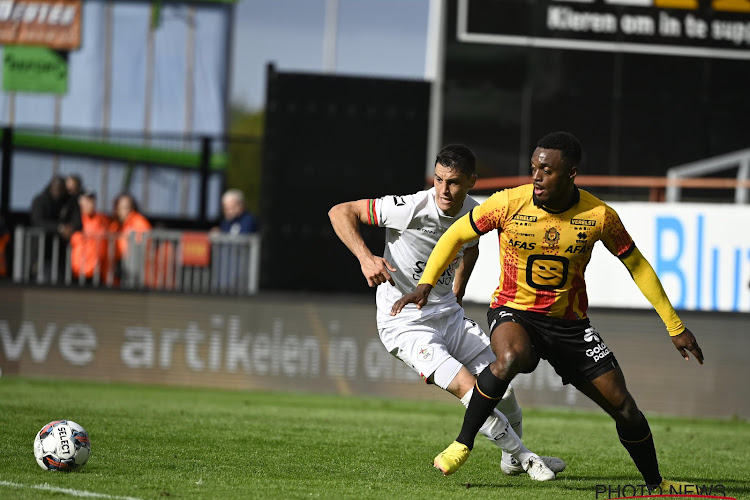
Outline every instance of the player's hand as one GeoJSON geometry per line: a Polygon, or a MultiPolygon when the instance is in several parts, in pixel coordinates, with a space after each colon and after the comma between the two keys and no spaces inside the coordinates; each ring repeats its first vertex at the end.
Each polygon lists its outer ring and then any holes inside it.
{"type": "Polygon", "coordinates": [[[361,270],[367,281],[369,287],[375,287],[387,281],[395,287],[395,283],[389,271],[398,271],[384,257],[372,256],[371,258],[364,260],[361,264],[361,270]]]}
{"type": "Polygon", "coordinates": [[[427,303],[429,294],[433,286],[428,284],[420,284],[414,291],[409,294],[405,295],[400,299],[394,303],[391,312],[391,316],[397,315],[407,304],[412,303],[416,304],[417,309],[420,309],[427,303]]]}
{"type": "Polygon", "coordinates": [[[686,328],[681,334],[671,337],[672,340],[676,348],[685,360],[689,360],[689,357],[686,351],[689,351],[698,362],[702,365],[704,360],[703,353],[691,331],[686,328]]]}

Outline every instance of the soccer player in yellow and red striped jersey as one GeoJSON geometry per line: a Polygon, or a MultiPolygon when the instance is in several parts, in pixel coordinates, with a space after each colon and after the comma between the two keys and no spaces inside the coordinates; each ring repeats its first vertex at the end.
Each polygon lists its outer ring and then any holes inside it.
{"type": "MultiPolygon", "coordinates": [[[[378,334],[386,350],[402,361],[421,376],[429,384],[434,384],[454,395],[466,406],[471,398],[477,375],[495,360],[488,337],[475,322],[465,317],[461,302],[466,286],[479,254],[476,242],[458,250],[452,263],[435,285],[429,307],[407,307],[397,318],[390,315],[394,303],[414,288],[420,280],[424,265],[437,241],[451,225],[479,204],[467,195],[476,180],[476,159],[474,153],[464,145],[452,144],[444,147],[435,158],[434,184],[431,189],[404,195],[389,195],[374,199],[362,199],[340,203],[331,208],[329,215],[335,233],[358,260],[364,277],[370,287],[377,287],[376,297],[378,334]],[[361,224],[384,227],[386,244],[382,257],[371,253],[359,230],[361,224]]],[[[522,412],[516,402],[513,390],[509,388],[478,431],[503,450],[500,466],[502,473],[513,475],[526,472],[532,480],[548,481],[565,468],[565,462],[556,457],[541,457],[526,448],[520,440],[522,432],[522,412]]]]}
{"type": "Polygon", "coordinates": [[[588,303],[584,275],[595,242],[599,241],[626,266],[638,287],[660,315],[675,346],[687,361],[689,351],[702,365],[704,357],[693,335],[682,323],[669,301],[655,272],[637,248],[614,210],[599,199],[574,186],[582,151],[579,140],[567,132],[555,132],[540,139],[531,159],[532,183],[496,193],[452,225],[440,239],[431,254],[417,288],[394,304],[391,314],[396,315],[409,303],[424,306],[436,281],[460,247],[496,229],[498,233],[502,274],[488,311],[492,348],[498,359],[479,374],[460,434],[452,444],[435,459],[435,465],[454,473],[468,458],[477,430],[515,375],[533,371],[541,358],[547,359],[566,384],[571,383],[605,410],[615,421],[620,440],[631,456],[649,488],[668,488],[676,483],[665,481],[660,474],[649,424],[629,392],[617,361],[587,317],[588,303]]]}

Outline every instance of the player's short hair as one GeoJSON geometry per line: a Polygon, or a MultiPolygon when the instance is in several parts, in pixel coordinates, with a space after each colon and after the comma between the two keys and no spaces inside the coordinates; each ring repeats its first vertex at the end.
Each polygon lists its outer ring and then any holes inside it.
{"type": "Polygon", "coordinates": [[[562,159],[568,167],[579,166],[582,156],[582,147],[580,141],[571,133],[563,131],[558,131],[547,134],[538,140],[537,147],[547,149],[551,149],[560,150],[562,159]]]}
{"type": "Polygon", "coordinates": [[[442,148],[436,158],[435,164],[440,164],[447,168],[456,169],[470,177],[474,175],[476,171],[476,158],[471,149],[464,145],[460,144],[451,144],[442,148]]]}

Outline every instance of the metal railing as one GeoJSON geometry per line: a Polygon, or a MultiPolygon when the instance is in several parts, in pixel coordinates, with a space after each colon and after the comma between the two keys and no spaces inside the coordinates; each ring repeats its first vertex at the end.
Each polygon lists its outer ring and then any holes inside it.
{"type": "Polygon", "coordinates": [[[261,235],[233,235],[214,233],[161,230],[124,235],[115,233],[97,234],[76,233],[69,242],[40,228],[17,226],[14,236],[13,282],[27,284],[81,286],[109,288],[166,290],[189,293],[251,295],[258,292],[261,235]]]}
{"type": "MultiPolygon", "coordinates": [[[[748,181],[750,177],[750,148],[678,166],[669,168],[666,175],[668,180],[673,181],[668,184],[666,190],[666,200],[672,202],[679,201],[681,193],[682,184],[676,181],[713,173],[733,168],[738,168],[736,180],[732,185],[735,190],[735,203],[741,204],[750,202],[748,181]]],[[[706,182],[701,179],[696,179],[698,185],[706,182]]],[[[706,188],[714,186],[706,185],[706,188]]],[[[730,178],[726,180],[731,182],[730,178]]]]}

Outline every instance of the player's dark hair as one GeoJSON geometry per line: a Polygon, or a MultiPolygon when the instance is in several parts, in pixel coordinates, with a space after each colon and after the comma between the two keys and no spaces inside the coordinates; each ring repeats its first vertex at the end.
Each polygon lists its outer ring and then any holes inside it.
{"type": "Polygon", "coordinates": [[[436,158],[435,164],[440,164],[447,168],[456,169],[470,177],[474,175],[476,171],[476,158],[473,152],[466,146],[459,144],[451,144],[442,148],[436,158]]]}
{"type": "Polygon", "coordinates": [[[568,167],[579,166],[582,156],[582,147],[580,142],[573,134],[562,131],[558,131],[547,134],[538,140],[537,147],[545,149],[551,149],[560,150],[562,159],[568,167]]]}

